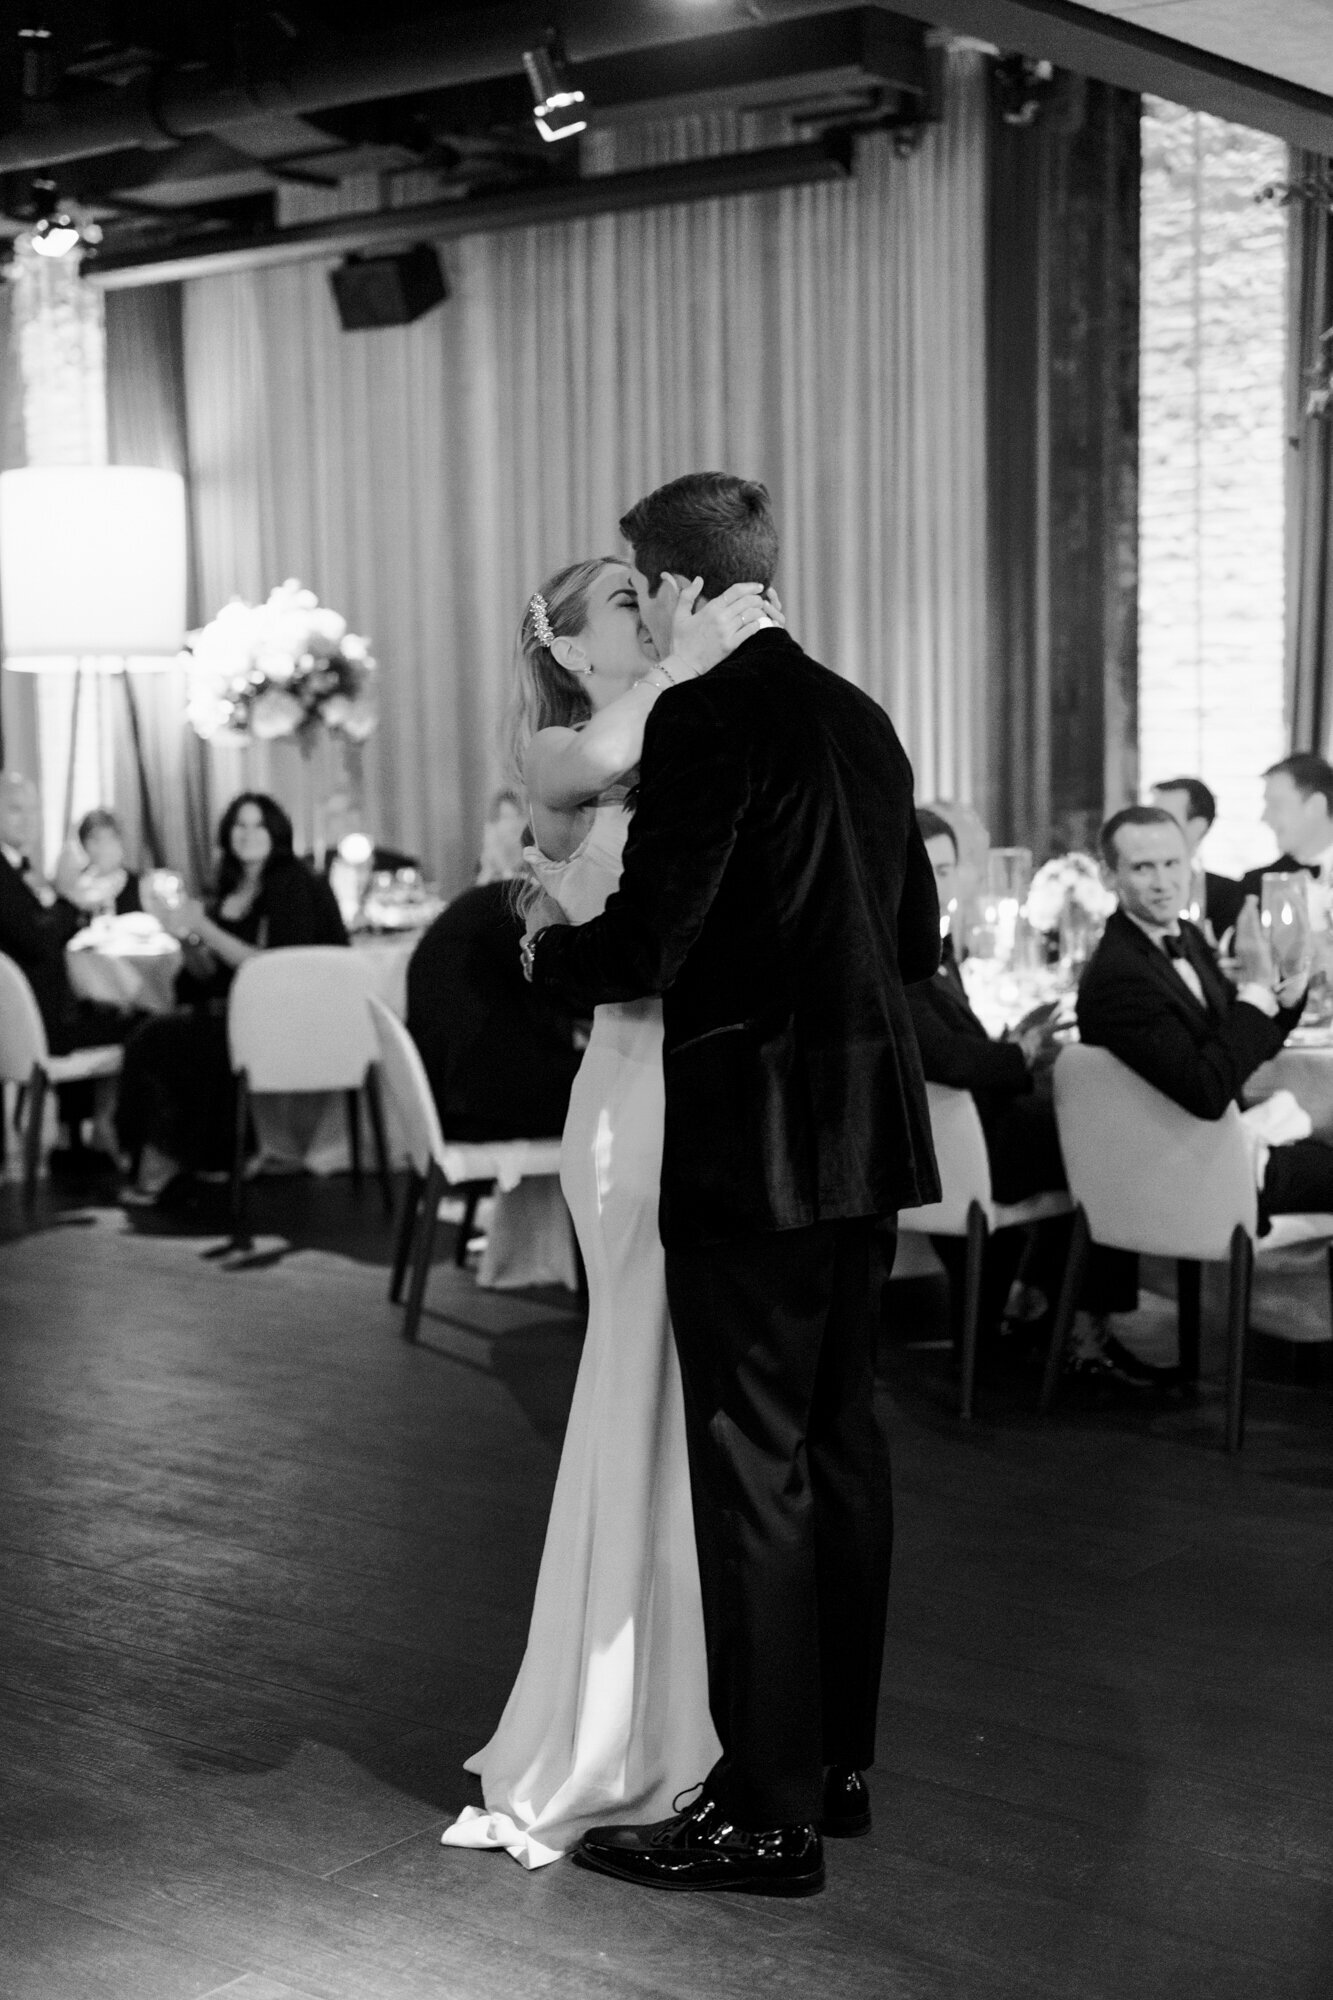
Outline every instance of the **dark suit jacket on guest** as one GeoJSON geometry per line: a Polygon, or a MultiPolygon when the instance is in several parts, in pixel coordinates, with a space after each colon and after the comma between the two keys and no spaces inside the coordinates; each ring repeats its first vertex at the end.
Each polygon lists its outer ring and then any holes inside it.
{"type": "Polygon", "coordinates": [[[1207,941],[1193,925],[1181,923],[1187,958],[1198,974],[1208,1004],[1196,1000],[1166,954],[1120,910],[1109,919],[1103,936],[1082,977],[1076,1012],[1082,1041],[1105,1048],[1184,1109],[1199,1118],[1220,1119],[1253,1071],[1279,1051],[1300,1015],[1301,1007],[1280,1009],[1274,1018],[1239,1000],[1222,975],[1207,941]]]}
{"type": "Polygon", "coordinates": [[[1245,882],[1210,872],[1205,874],[1205,915],[1211,926],[1214,937],[1221,941],[1227,931],[1234,926],[1242,909],[1247,891],[1245,882]]]}
{"type": "MultiPolygon", "coordinates": [[[[1241,907],[1246,896],[1252,894],[1261,902],[1263,877],[1267,873],[1290,873],[1313,872],[1286,852],[1276,859],[1246,873],[1238,884],[1239,896],[1237,908],[1241,907]]],[[[1214,925],[1215,932],[1220,937],[1221,933],[1214,925]]]]}
{"type": "Polygon", "coordinates": [[[1017,1044],[992,1039],[968,1001],[951,942],[946,939],[941,967],[934,978],[908,986],[907,996],[927,1081],[970,1092],[976,1104],[985,1137],[994,1197],[1001,1202],[1018,1202],[1037,1194],[1066,1188],[1067,1182],[1046,1072],[1039,1087],[1017,1044]]]}
{"type": "Polygon", "coordinates": [[[1031,1073],[1017,1044],[992,1039],[969,1003],[950,942],[946,942],[940,967],[934,978],[911,985],[906,992],[927,1081],[971,1092],[984,1116],[984,1103],[1004,1102],[1032,1090],[1031,1073]]]}
{"type": "Polygon", "coordinates": [[[523,979],[519,951],[524,925],[514,906],[511,883],[497,882],[473,887],[457,897],[426,931],[411,958],[407,976],[407,1025],[421,1053],[447,1140],[476,1140],[558,1136],[563,1129],[571,1087],[582,1056],[573,1046],[573,1018],[550,996],[535,991],[523,979]]]}
{"type": "Polygon", "coordinates": [[[61,897],[45,908],[6,857],[0,853],[0,949],[20,966],[33,988],[53,1053],[65,1053],[77,1005],[65,964],[65,946],[85,920],[76,907],[61,897]]]}
{"type": "Polygon", "coordinates": [[[671,691],[649,714],[621,884],[599,919],[545,932],[536,952],[536,978],[583,1005],[662,994],[666,1104],[660,1233],[668,1250],[894,1210],[935,1198],[937,1186],[924,1084],[904,984],[934,974],[940,953],[935,883],[914,817],[911,767],[887,715],[869,697],[807,657],[784,631],[769,629],[749,639],[712,673],[671,691]]]}

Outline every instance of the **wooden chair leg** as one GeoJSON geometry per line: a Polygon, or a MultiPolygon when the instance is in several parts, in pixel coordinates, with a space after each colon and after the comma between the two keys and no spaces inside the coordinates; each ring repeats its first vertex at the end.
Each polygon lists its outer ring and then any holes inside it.
{"type": "Polygon", "coordinates": [[[391,1217],[393,1213],[393,1189],[388,1154],[379,1069],[374,1064],[367,1069],[364,1086],[376,1159],[376,1169],[386,1216],[391,1217]]]}
{"type": "Polygon", "coordinates": [[[960,1371],[960,1419],[972,1419],[985,1261],[989,1231],[985,1214],[978,1202],[973,1201],[968,1209],[960,1371]]]}
{"type": "Polygon", "coordinates": [[[1182,1382],[1191,1385],[1197,1384],[1199,1378],[1200,1348],[1202,1266],[1198,1261],[1181,1259],[1177,1263],[1177,1300],[1178,1356],[1182,1382]]]}
{"type": "Polygon", "coordinates": [[[359,1191],[362,1181],[362,1164],[360,1110],[360,1090],[350,1090],[344,1093],[348,1128],[351,1169],[354,1186],[359,1191]]]}
{"type": "Polygon", "coordinates": [[[30,1212],[35,1202],[48,1081],[45,1071],[35,1065],[27,1086],[25,1114],[23,1202],[26,1210],[30,1212]]]}
{"type": "Polygon", "coordinates": [[[401,1300],[403,1281],[409,1264],[422,1191],[425,1184],[424,1177],[409,1167],[395,1245],[389,1292],[389,1301],[396,1304],[401,1300]]]}
{"type": "Polygon", "coordinates": [[[1239,1452],[1243,1443],[1246,1354],[1253,1271],[1253,1244],[1245,1230],[1239,1226],[1232,1232],[1228,1313],[1228,1349],[1226,1431],[1225,1446],[1229,1453],[1239,1452]]]}
{"type": "Polygon", "coordinates": [[[246,1249],[252,1245],[245,1214],[245,1148],[249,1117],[249,1090],[247,1072],[241,1071],[235,1076],[235,1098],[233,1156],[230,1189],[230,1205],[233,1246],[246,1249]]]}
{"type": "Polygon", "coordinates": [[[410,1341],[416,1341],[437,1228],[439,1206],[447,1184],[443,1172],[434,1160],[426,1178],[422,1199],[411,1282],[403,1329],[404,1337],[410,1341]]]}
{"type": "Polygon", "coordinates": [[[468,1183],[464,1191],[464,1211],[459,1225],[454,1254],[455,1267],[465,1270],[469,1240],[475,1223],[476,1212],[481,1198],[490,1188],[490,1183],[468,1183]]]}
{"type": "Polygon", "coordinates": [[[1068,1253],[1057,1309],[1054,1316],[1038,1405],[1042,1412],[1048,1412],[1054,1400],[1068,1335],[1074,1320],[1079,1292],[1087,1259],[1090,1237],[1085,1213],[1080,1206],[1075,1208],[1068,1253]]]}

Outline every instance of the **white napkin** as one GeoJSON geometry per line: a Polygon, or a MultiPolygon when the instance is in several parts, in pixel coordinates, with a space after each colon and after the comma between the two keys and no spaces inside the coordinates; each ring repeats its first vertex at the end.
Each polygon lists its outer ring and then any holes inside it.
{"type": "Polygon", "coordinates": [[[1310,1114],[1302,1108],[1290,1090],[1280,1089],[1267,1099],[1243,1111],[1241,1121],[1249,1148],[1257,1187],[1262,1188],[1271,1147],[1310,1137],[1314,1128],[1310,1114]]]}

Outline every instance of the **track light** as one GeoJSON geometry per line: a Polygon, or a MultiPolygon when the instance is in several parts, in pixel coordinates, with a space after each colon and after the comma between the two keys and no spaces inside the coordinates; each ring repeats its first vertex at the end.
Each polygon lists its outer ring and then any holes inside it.
{"type": "Polygon", "coordinates": [[[556,142],[573,136],[587,128],[587,118],[578,115],[579,108],[585,105],[585,93],[572,86],[561,42],[553,30],[543,45],[523,53],[523,63],[534,97],[534,121],[543,139],[548,142],[556,142]]]}
{"type": "Polygon", "coordinates": [[[82,241],[82,232],[69,214],[62,210],[53,215],[40,218],[29,233],[33,250],[44,257],[55,259],[68,255],[82,241]]]}

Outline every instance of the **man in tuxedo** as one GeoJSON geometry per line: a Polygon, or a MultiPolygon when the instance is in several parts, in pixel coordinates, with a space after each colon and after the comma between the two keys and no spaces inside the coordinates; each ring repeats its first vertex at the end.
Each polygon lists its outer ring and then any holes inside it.
{"type": "MultiPolygon", "coordinates": [[[[33,988],[52,1054],[64,1054],[77,1048],[122,1042],[140,1016],[76,997],[70,984],[65,959],[65,945],[87,918],[71,899],[46,882],[33,861],[39,833],[39,804],[35,785],[15,772],[0,773],[0,949],[17,963],[33,988]]],[[[92,1111],[92,1091],[87,1083],[62,1086],[58,1094],[62,1119],[69,1127],[74,1149],[79,1148],[81,1120],[92,1111]]]]}
{"type": "MultiPolygon", "coordinates": [[[[1076,1013],[1082,1040],[1105,1048],[1196,1118],[1217,1119],[1237,1100],[1248,1077],[1281,1048],[1303,1009],[1308,974],[1276,982],[1272,961],[1253,903],[1243,910],[1236,927],[1235,953],[1240,969],[1239,989],[1229,987],[1202,932],[1178,916],[1189,879],[1184,836],[1174,816],[1157,807],[1133,806],[1113,815],[1101,832],[1102,859],[1120,901],[1081,980],[1076,1013]]],[[[1333,1211],[1333,1147],[1315,1138],[1271,1147],[1260,1197],[1261,1217],[1286,1212],[1333,1211]]]]}
{"type": "MultiPolygon", "coordinates": [[[[1030,1025],[993,1040],[969,1003],[951,936],[945,933],[937,976],[909,986],[907,996],[927,1081],[970,1092],[976,1104],[985,1138],[994,1194],[1000,1202],[1015,1203],[1040,1193],[1068,1188],[1049,1081],[1056,1047],[1045,1025],[1030,1025]]],[[[1134,1312],[1138,1302],[1137,1259],[1118,1251],[1093,1245],[1085,1271],[1071,1372],[1091,1383],[1142,1390],[1160,1386],[1168,1372],[1145,1362],[1111,1331],[1109,1314],[1134,1312]]],[[[941,910],[952,906],[956,891],[957,845],[950,823],[934,811],[918,809],[917,820],[935,876],[941,910]]],[[[1057,1292],[1069,1246],[1069,1218],[1061,1216],[1042,1223],[1029,1278],[1049,1302],[1057,1292]]],[[[1013,1231],[988,1246],[985,1310],[990,1322],[999,1320],[1013,1274],[1013,1231]]],[[[933,1242],[957,1295],[962,1279],[960,1240],[937,1238],[933,1242]]]]}
{"type": "MultiPolygon", "coordinates": [[[[584,1863],[645,1885],[808,1895],[824,1885],[821,1833],[864,1833],[890,1575],[891,1513],[887,1447],[874,1406],[875,1222],[937,1192],[925,1090],[903,984],[935,973],[940,939],[934,882],[914,817],[911,768],[887,714],[859,690],[807,657],[784,630],[769,626],[744,642],[715,670],[664,695],[648,718],[621,884],[595,922],[540,930],[527,946],[532,977],[582,1005],[663,995],[665,1132],[660,1218],[670,1310],[681,1365],[713,1715],[723,1752],[694,1806],[658,1826],[594,1828],[578,1850],[584,1863]]],[[[742,580],[771,581],[778,545],[765,488],[724,474],[692,474],[656,491],[624,517],[643,617],[664,657],[680,587],[699,576],[707,598],[742,580]]]]}
{"type": "Polygon", "coordinates": [[[1261,896],[1263,873],[1307,871],[1320,886],[1333,892],[1333,766],[1315,753],[1296,753],[1271,766],[1264,774],[1264,822],[1272,829],[1282,851],[1277,859],[1245,874],[1241,881],[1242,896],[1261,896]]]}
{"type": "MultiPolygon", "coordinates": [[[[1182,827],[1191,864],[1216,817],[1216,799],[1211,790],[1200,778],[1185,776],[1170,779],[1152,787],[1153,802],[1173,815],[1182,827]]],[[[1244,902],[1245,891],[1241,883],[1232,878],[1205,871],[1205,900],[1202,915],[1219,942],[1234,926],[1244,902]]]]}

